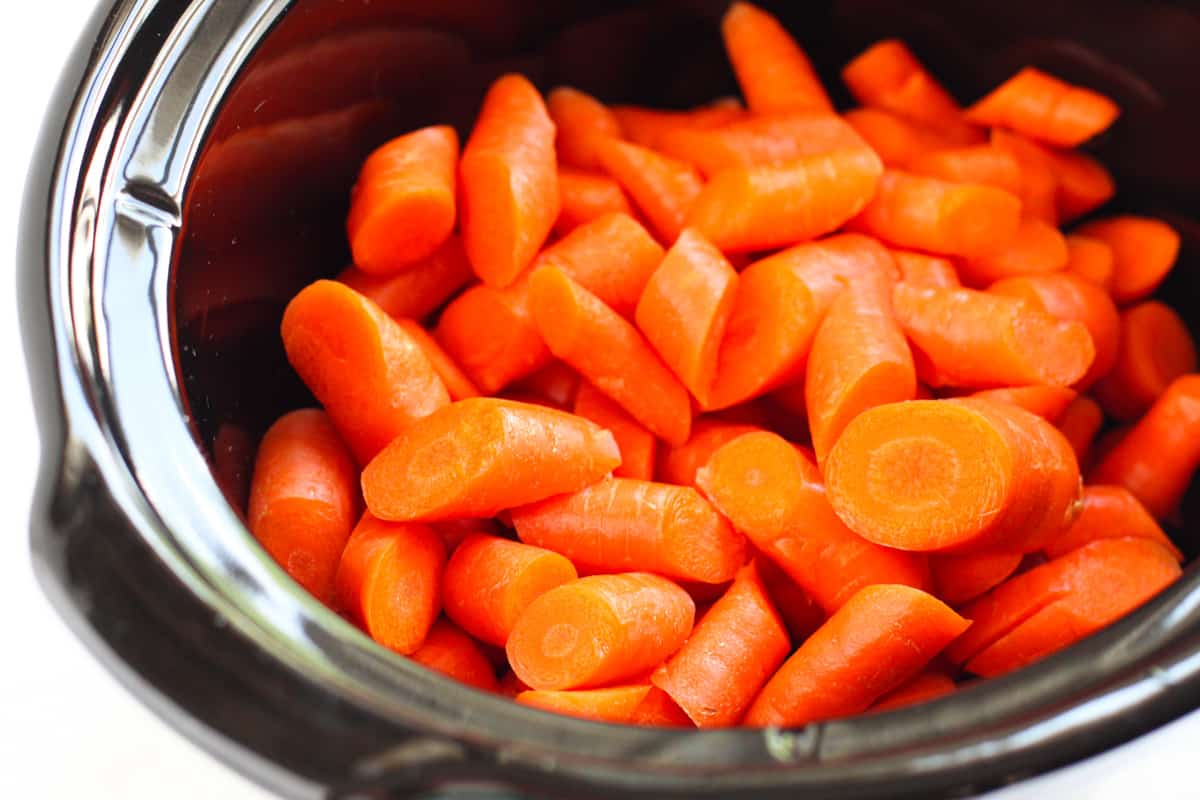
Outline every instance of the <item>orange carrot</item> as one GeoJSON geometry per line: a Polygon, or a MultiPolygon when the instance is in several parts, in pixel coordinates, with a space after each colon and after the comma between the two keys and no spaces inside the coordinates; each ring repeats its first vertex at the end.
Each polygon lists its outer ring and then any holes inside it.
{"type": "Polygon", "coordinates": [[[570,87],[558,87],[549,92],[546,98],[547,111],[556,128],[555,149],[561,163],[584,170],[600,170],[598,146],[604,138],[622,136],[620,123],[610,110],[592,96],[570,87]]]}
{"type": "Polygon", "coordinates": [[[638,327],[657,353],[691,393],[702,401],[708,398],[717,371],[719,347],[734,305],[738,276],[724,256],[698,233],[690,228],[684,230],[648,280],[636,307],[636,320],[638,327]]]}
{"type": "Polygon", "coordinates": [[[368,508],[381,519],[408,521],[493,516],[498,511],[578,489],[597,481],[620,463],[617,448],[611,434],[583,418],[546,408],[494,398],[472,398],[452,404],[404,430],[363,470],[362,485],[368,508]]]}
{"type": "Polygon", "coordinates": [[[469,281],[473,275],[459,236],[453,235],[432,256],[395,274],[375,276],[351,266],[339,274],[337,279],[377,304],[386,313],[394,318],[422,319],[430,314],[469,281]]]}
{"type": "Polygon", "coordinates": [[[1119,115],[1119,108],[1108,98],[1094,91],[1070,84],[1031,67],[1026,67],[968,109],[966,115],[969,120],[981,125],[1008,127],[1038,140],[1064,147],[1074,147],[1106,130],[1119,115]]]}
{"type": "Polygon", "coordinates": [[[911,353],[892,311],[891,282],[880,274],[861,280],[846,290],[833,304],[815,335],[808,361],[805,383],[807,415],[818,464],[822,464],[848,422],[866,409],[880,404],[915,399],[916,375],[911,353]]]}
{"type": "Polygon", "coordinates": [[[1131,421],[1141,416],[1177,377],[1197,370],[1196,346],[1184,321],[1172,308],[1158,301],[1146,301],[1122,310],[1119,319],[1119,336],[1114,330],[1111,368],[1096,386],[1095,395],[1108,416],[1121,421],[1131,421]]]}
{"type": "Polygon", "coordinates": [[[956,607],[985,593],[1012,575],[1020,565],[1024,557],[1020,552],[985,551],[980,553],[954,554],[936,554],[930,557],[930,567],[936,595],[945,602],[956,607]]]}
{"type": "Polygon", "coordinates": [[[497,691],[498,685],[490,662],[471,638],[444,619],[439,619],[433,625],[420,648],[411,654],[412,660],[426,667],[463,683],[485,691],[497,691]]]}
{"type": "Polygon", "coordinates": [[[552,353],[578,371],[599,389],[613,399],[650,431],[674,444],[686,442],[691,420],[690,401],[686,389],[662,362],[632,325],[560,270],[552,267],[541,267],[530,279],[530,302],[535,324],[552,353]]]}
{"type": "Polygon", "coordinates": [[[398,319],[396,323],[415,341],[425,354],[434,370],[445,386],[451,400],[457,400],[480,396],[480,392],[454,361],[416,320],[409,319],[398,319]]]}
{"type": "Polygon", "coordinates": [[[1019,196],[1022,184],[1021,166],[1010,152],[991,144],[981,144],[924,153],[912,159],[906,166],[912,173],[940,179],[948,182],[969,183],[988,185],[1019,196]]]}
{"type": "Polygon", "coordinates": [[[834,301],[846,287],[867,276],[880,275],[890,280],[900,280],[901,274],[890,252],[875,239],[858,233],[843,233],[783,250],[756,263],[785,266],[803,281],[811,293],[818,318],[823,318],[834,301]]]}
{"type": "Polygon", "coordinates": [[[718,584],[731,579],[745,560],[745,541],[696,489],[624,478],[612,478],[575,492],[512,510],[513,523],[522,542],[562,553],[584,573],[619,572],[637,569],[679,579],[718,584]]]}
{"type": "Polygon", "coordinates": [[[1079,470],[1068,441],[1044,419],[1014,405],[974,397],[877,405],[849,423],[824,465],[830,502],[847,527],[874,543],[906,550],[970,552],[989,550],[1032,552],[1073,521],[1080,492],[1079,470]]]}
{"type": "Polygon", "coordinates": [[[1034,385],[1033,386],[1007,387],[973,392],[970,396],[1014,405],[1039,416],[1055,426],[1077,396],[1075,390],[1058,386],[1034,385]]]}
{"type": "Polygon", "coordinates": [[[694,724],[688,716],[668,694],[657,687],[652,685],[629,719],[631,724],[667,727],[675,727],[694,728],[694,724]]]}
{"type": "Polygon", "coordinates": [[[957,687],[954,681],[940,672],[927,671],[918,674],[907,682],[883,696],[870,707],[870,711],[877,712],[894,710],[926,702],[953,693],[957,687]]]}
{"type": "Polygon", "coordinates": [[[740,423],[730,423],[701,417],[694,422],[689,440],[680,446],[668,446],[660,448],[655,474],[657,481],[684,486],[695,486],[696,472],[707,463],[712,454],[724,444],[744,434],[761,430],[760,426],[740,423]]]}
{"type": "Polygon", "coordinates": [[[631,320],[644,289],[663,258],[664,250],[641,225],[627,214],[615,213],[605,215],[580,226],[544,250],[534,262],[534,269],[544,266],[557,267],[624,317],[631,320]]]}
{"type": "Polygon", "coordinates": [[[456,219],[456,172],[458,157],[458,138],[453,128],[441,125],[421,129],[389,141],[374,151],[366,160],[351,194],[351,206],[346,226],[355,265],[367,274],[386,274],[396,272],[431,257],[451,235],[456,219]]]}
{"type": "Polygon", "coordinates": [[[739,570],[730,588],[701,619],[684,645],[652,675],[652,683],[670,695],[699,728],[724,727],[736,725],[764,684],[789,653],[790,643],[783,622],[767,596],[761,579],[753,562],[739,570]]]}
{"type": "Polygon", "coordinates": [[[549,363],[513,384],[513,389],[536,398],[537,403],[564,410],[573,410],[578,390],[583,382],[575,371],[558,359],[551,359],[549,363]]]}
{"type": "Polygon", "coordinates": [[[1022,218],[1016,233],[1008,243],[994,252],[966,259],[961,264],[959,274],[964,284],[977,288],[984,288],[996,281],[1009,277],[1058,272],[1066,267],[1068,260],[1068,250],[1064,236],[1052,225],[1038,218],[1027,216],[1022,218]]]}
{"type": "Polygon", "coordinates": [[[688,214],[703,185],[700,175],[692,165],[666,156],[646,148],[609,138],[599,148],[599,157],[606,172],[618,182],[648,221],[661,241],[668,243],[673,242],[685,226],[688,214]]]}
{"type": "Polygon", "coordinates": [[[1077,234],[1065,236],[1068,250],[1068,260],[1066,270],[1077,275],[1107,291],[1110,289],[1114,273],[1114,257],[1112,248],[1106,243],[1098,239],[1077,234]]]}
{"type": "Polygon", "coordinates": [[[856,593],[799,648],[769,681],[746,713],[745,724],[753,726],[795,726],[862,712],[881,697],[914,677],[931,659],[971,624],[932,596],[912,587],[885,584],[865,587],[856,593]]]}
{"type": "Polygon", "coordinates": [[[1111,450],[1104,455],[1089,475],[1089,482],[1122,485],[1129,489],[1156,519],[1167,519],[1175,513],[1191,479],[1200,462],[1200,375],[1188,374],[1175,379],[1159,397],[1147,412],[1111,450]]]}
{"type": "Polygon", "coordinates": [[[522,692],[514,697],[517,703],[557,713],[596,721],[618,723],[631,722],[635,712],[646,697],[651,688],[646,684],[583,690],[533,690],[522,692]]]}
{"type": "Polygon", "coordinates": [[[759,554],[756,558],[756,564],[768,597],[783,621],[793,642],[802,642],[825,621],[826,614],[819,604],[786,572],[768,557],[759,554]]]}
{"type": "Polygon", "coordinates": [[[1081,466],[1088,464],[1092,445],[1104,422],[1104,415],[1099,404],[1088,395],[1079,395],[1071,402],[1057,421],[1056,425],[1070,443],[1081,466]]]}
{"type": "Polygon", "coordinates": [[[302,409],[285,414],[270,427],[259,445],[250,486],[247,520],[248,527],[262,546],[297,582],[323,602],[332,600],[333,577],[359,507],[356,464],[326,414],[316,409],[302,409]]]}
{"type": "Polygon", "coordinates": [[[558,178],[561,200],[561,210],[553,231],[563,237],[581,225],[606,214],[617,212],[632,215],[633,210],[620,185],[610,177],[604,174],[586,172],[560,167],[558,178]]]}
{"type": "Polygon", "coordinates": [[[594,575],[554,588],[533,601],[518,619],[505,647],[511,666],[519,678],[534,689],[553,690],[583,688],[613,684],[645,672],[676,651],[690,634],[694,619],[694,604],[689,595],[671,581],[655,575],[637,572],[614,575],[594,575]]]}
{"type": "Polygon", "coordinates": [[[1082,378],[1094,362],[1095,348],[1087,329],[1082,323],[1062,321],[1020,299],[966,289],[923,289],[899,283],[893,292],[895,315],[909,337],[920,380],[931,387],[954,386],[970,388],[1039,384],[1070,386],[1082,378]]]}
{"type": "Polygon", "coordinates": [[[385,522],[367,512],[361,518],[347,542],[336,572],[336,595],[341,609],[379,644],[401,654],[412,654],[422,645],[440,610],[442,573],[446,558],[444,544],[436,532],[427,525],[385,522]]]}
{"type": "Polygon", "coordinates": [[[617,105],[610,108],[621,127],[625,139],[644,148],[660,150],[666,137],[673,132],[680,129],[703,130],[718,128],[748,118],[748,113],[738,104],[713,103],[705,107],[686,111],[657,109],[626,105],[617,105]]]}
{"type": "Polygon", "coordinates": [[[722,19],[721,28],[727,53],[750,111],[760,113],[806,109],[832,111],[833,106],[806,54],[776,18],[750,3],[739,0],[731,5],[722,19]]]}
{"type": "Polygon", "coordinates": [[[984,256],[1003,248],[1018,233],[1021,202],[1008,192],[988,186],[952,183],[889,169],[879,180],[875,197],[854,221],[855,226],[894,245],[948,255],[958,255],[970,258],[984,256]]]}
{"type": "Polygon", "coordinates": [[[844,526],[830,507],[816,467],[799,449],[772,432],[757,432],[744,435],[722,446],[696,475],[697,483],[710,500],[761,551],[788,573],[828,614],[836,610],[858,589],[874,583],[901,583],[926,589],[930,583],[924,557],[882,547],[862,539],[844,526]]]}
{"type": "Polygon", "coordinates": [[[1084,488],[1082,510],[1073,525],[1050,541],[1044,549],[1046,556],[1052,560],[1092,541],[1116,538],[1142,538],[1155,541],[1169,551],[1177,561],[1183,562],[1183,555],[1145,508],[1129,490],[1122,486],[1092,485],[1084,488]]]}
{"type": "Polygon", "coordinates": [[[621,463],[613,472],[614,476],[650,480],[654,478],[657,439],[617,404],[585,380],[579,386],[574,399],[573,413],[590,420],[613,434],[620,453],[621,463]]]}
{"type": "Polygon", "coordinates": [[[449,401],[447,390],[419,344],[404,329],[369,300],[343,284],[322,279],[308,286],[293,298],[284,313],[281,330],[289,362],[323,406],[360,463],[366,463],[397,434],[413,422],[445,406],[449,401]]]}
{"type": "Polygon", "coordinates": [[[1022,211],[1025,216],[1041,219],[1049,224],[1057,225],[1059,221],[1059,187],[1052,163],[1045,150],[1032,140],[1017,133],[998,128],[991,131],[990,143],[995,147],[1011,154],[1016,160],[1020,168],[1020,187],[1017,195],[1022,203],[1022,211]]]}
{"type": "Polygon", "coordinates": [[[555,127],[537,90],[523,77],[511,73],[498,78],[489,89],[463,154],[460,169],[463,197],[460,226],[466,251],[477,275],[488,284],[499,287],[510,285],[535,257],[558,217],[560,204],[554,143],[555,127]]]}
{"type": "Polygon", "coordinates": [[[892,249],[891,253],[901,274],[901,279],[910,285],[925,288],[961,288],[957,270],[954,262],[949,259],[916,252],[892,249]]]}
{"type": "Polygon", "coordinates": [[[843,118],[872,148],[887,167],[905,169],[922,156],[955,147],[959,144],[941,131],[931,128],[881,109],[868,107],[849,110],[843,114],[843,118]]]}
{"type": "MultiPolygon", "coordinates": [[[[1051,220],[1070,221],[1099,207],[1113,197],[1116,189],[1113,177],[1097,160],[1082,152],[1052,148],[1014,132],[998,129],[993,132],[993,144],[1003,149],[1009,150],[1026,169],[1036,169],[1050,176],[1049,184],[1053,184],[1054,217],[1043,217],[1051,220]]],[[[1039,203],[1043,203],[1044,189],[1027,185],[1027,189],[1037,196],[1039,203]]],[[[1047,182],[1045,178],[1038,176],[1037,183],[1047,182]]]]}
{"type": "Polygon", "coordinates": [[[1124,215],[1090,222],[1076,229],[1076,233],[1103,241],[1111,247],[1113,252],[1113,274],[1111,292],[1118,305],[1125,305],[1145,298],[1154,292],[1175,263],[1180,245],[1180,235],[1165,222],[1155,219],[1130,215],[1124,215]]]}
{"type": "Polygon", "coordinates": [[[452,554],[467,537],[475,534],[496,536],[502,533],[501,527],[495,519],[472,518],[458,518],[430,523],[430,527],[434,529],[446,546],[447,552],[452,554]]]}

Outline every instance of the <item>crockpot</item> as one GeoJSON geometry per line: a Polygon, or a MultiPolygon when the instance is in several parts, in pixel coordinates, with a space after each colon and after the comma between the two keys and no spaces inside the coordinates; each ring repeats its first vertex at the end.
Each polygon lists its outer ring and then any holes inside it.
{"type": "MultiPolygon", "coordinates": [[[[566,796],[864,798],[963,796],[1054,768],[1126,741],[1200,705],[1200,577],[1195,570],[1122,622],[1035,666],[914,709],[780,730],[682,731],[606,725],[545,714],[452,682],[382,649],[293,584],[250,538],[239,513],[253,441],[278,413],[313,401],[288,370],[277,333],[283,304],[299,287],[348,263],[342,223],[356,166],[374,146],[404,130],[439,121],[467,126],[489,81],[505,71],[522,71],[543,87],[570,83],[608,100],[686,106],[735,91],[716,31],[725,0],[666,0],[650,3],[511,0],[120,0],[97,9],[60,82],[29,178],[22,227],[19,304],[44,449],[33,512],[33,556],[43,586],[73,629],[140,699],[225,762],[285,796],[393,797],[480,783],[533,794],[566,796]]],[[[881,36],[902,36],[964,102],[1029,62],[1111,94],[1125,113],[1095,148],[1117,174],[1121,204],[1169,218],[1185,234],[1184,260],[1161,294],[1194,324],[1200,317],[1194,214],[1200,209],[1200,17],[1190,2],[838,1],[767,3],[805,43],[830,87],[848,57],[881,36]]],[[[1200,530],[1194,523],[1174,532],[1184,550],[1195,556],[1200,530]]]]}

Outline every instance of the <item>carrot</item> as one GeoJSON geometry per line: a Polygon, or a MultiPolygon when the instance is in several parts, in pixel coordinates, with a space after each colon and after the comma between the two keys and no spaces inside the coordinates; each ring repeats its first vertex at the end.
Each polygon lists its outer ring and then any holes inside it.
{"type": "Polygon", "coordinates": [[[528,280],[521,280],[512,286],[502,289],[481,285],[473,286],[450,303],[443,312],[434,331],[434,338],[483,393],[491,394],[547,365],[551,360],[551,355],[534,326],[528,303],[528,280]]]}
{"type": "Polygon", "coordinates": [[[1174,514],[1200,461],[1200,375],[1188,374],[1175,379],[1157,399],[1147,412],[1109,452],[1104,455],[1089,475],[1089,482],[1122,485],[1129,489],[1156,519],[1164,520],[1174,514]]]}
{"type": "Polygon", "coordinates": [[[351,266],[337,276],[338,280],[374,302],[386,313],[394,318],[422,319],[430,314],[469,281],[473,275],[459,237],[453,234],[433,255],[419,263],[411,265],[401,272],[387,275],[373,275],[351,266]]]}
{"type": "Polygon", "coordinates": [[[652,675],[652,683],[670,695],[699,728],[727,727],[737,724],[762,687],[787,656],[791,648],[787,632],[779,615],[772,605],[753,562],[739,570],[733,584],[701,619],[684,645],[652,675]]]}
{"type": "Polygon", "coordinates": [[[586,690],[533,690],[522,692],[514,697],[517,703],[561,714],[597,721],[618,723],[631,722],[635,712],[646,697],[650,689],[650,685],[619,686],[586,690]]]}
{"type": "Polygon", "coordinates": [[[830,503],[848,527],[871,542],[904,550],[971,552],[990,550],[1032,552],[1073,521],[1080,492],[1079,470],[1068,441],[1045,420],[1016,406],[975,397],[946,400],[916,401],[877,406],[861,414],[847,426],[824,465],[830,503]]]}
{"type": "Polygon", "coordinates": [[[1122,310],[1117,326],[1120,332],[1113,331],[1113,352],[1110,369],[1096,386],[1095,395],[1108,416],[1121,421],[1131,421],[1141,416],[1177,377],[1197,370],[1196,346],[1184,320],[1170,307],[1158,301],[1146,301],[1122,310]]]}
{"type": "Polygon", "coordinates": [[[679,129],[702,130],[718,128],[747,118],[748,114],[740,104],[713,103],[708,106],[690,110],[676,110],[656,109],[626,105],[617,105],[610,108],[621,127],[625,139],[644,148],[661,150],[664,139],[671,133],[679,129]]]}
{"type": "Polygon", "coordinates": [[[1180,236],[1170,225],[1157,219],[1128,215],[1124,215],[1093,221],[1081,226],[1074,232],[1105,242],[1112,248],[1114,269],[1111,291],[1114,300],[1120,305],[1125,305],[1145,298],[1154,292],[1175,263],[1180,245],[1180,236]]]}
{"type": "Polygon", "coordinates": [[[673,242],[685,226],[689,211],[702,189],[702,178],[693,166],[643,147],[609,138],[599,148],[599,158],[606,172],[617,181],[648,221],[660,240],[667,243],[673,242]]]}
{"type": "Polygon", "coordinates": [[[900,272],[902,280],[910,285],[925,288],[961,288],[957,270],[954,262],[946,258],[909,251],[892,249],[890,251],[900,272]]]}
{"type": "Polygon", "coordinates": [[[1108,98],[1097,92],[1065,82],[1032,67],[1026,67],[965,111],[967,119],[977,124],[1010,128],[1038,140],[1062,147],[1075,147],[1107,129],[1119,115],[1119,107],[1108,98]]]}
{"type": "Polygon", "coordinates": [[[915,399],[916,373],[909,347],[892,311],[891,282],[881,275],[874,275],[851,286],[834,302],[815,335],[808,360],[805,384],[807,415],[818,464],[822,464],[846,425],[860,413],[875,405],[915,399]]]}
{"type": "Polygon", "coordinates": [[[877,194],[854,221],[856,227],[894,245],[945,255],[956,255],[970,258],[984,256],[1003,248],[1018,233],[1021,202],[1009,193],[989,186],[952,183],[888,169],[879,180],[877,194]]]}
{"type": "Polygon", "coordinates": [[[878,699],[911,679],[939,652],[971,624],[931,595],[910,587],[884,584],[865,587],[857,592],[798,649],[773,676],[750,707],[743,722],[751,726],[795,726],[862,712],[878,699]]]}
{"type": "Polygon", "coordinates": [[[1021,191],[1021,166],[1011,153],[992,144],[982,144],[929,152],[917,156],[910,161],[907,168],[913,173],[952,182],[989,185],[1016,195],[1021,191]]]}
{"type": "Polygon", "coordinates": [[[476,534],[497,536],[502,534],[502,528],[495,519],[473,518],[458,518],[429,523],[445,544],[448,553],[452,554],[467,537],[476,534]]]}
{"type": "Polygon", "coordinates": [[[571,87],[557,87],[548,93],[546,99],[547,111],[556,128],[555,149],[561,163],[584,170],[600,170],[598,146],[604,138],[622,136],[620,123],[610,110],[592,96],[571,87]]]}
{"type": "Polygon", "coordinates": [[[920,380],[931,387],[955,386],[973,388],[1037,384],[1070,386],[1084,377],[1094,361],[1095,349],[1087,329],[1082,323],[1062,321],[1020,299],[966,289],[923,289],[899,283],[892,292],[896,316],[909,338],[920,380]]]}
{"type": "Polygon", "coordinates": [[[1098,239],[1077,234],[1065,236],[1068,250],[1067,271],[1073,273],[1109,292],[1114,274],[1114,257],[1112,248],[1106,243],[1098,239]]]}
{"type": "Polygon", "coordinates": [[[657,480],[681,486],[695,486],[696,472],[707,463],[712,454],[724,444],[744,434],[760,430],[761,426],[738,423],[729,423],[701,417],[693,425],[690,437],[683,445],[661,447],[659,451],[655,474],[657,480]]]}
{"type": "Polygon", "coordinates": [[[574,399],[574,413],[589,420],[610,431],[613,435],[620,453],[621,463],[613,472],[614,476],[650,480],[654,477],[657,439],[617,404],[585,380],[581,383],[574,399]]]}
{"type": "Polygon", "coordinates": [[[534,261],[534,269],[544,266],[557,267],[624,317],[631,320],[646,285],[664,257],[663,249],[639,222],[623,212],[605,215],[579,226],[563,238],[546,248],[534,261]]]}
{"type": "Polygon", "coordinates": [[[1005,278],[1057,272],[1064,269],[1068,262],[1068,251],[1064,236],[1052,225],[1038,218],[1027,216],[1022,218],[1016,233],[1008,243],[994,252],[966,259],[961,264],[959,274],[964,284],[977,288],[985,288],[994,282],[1005,278]]]}
{"type": "Polygon", "coordinates": [[[407,655],[416,651],[423,643],[440,610],[442,573],[446,559],[445,546],[436,532],[427,525],[387,522],[376,518],[369,511],[362,516],[346,544],[337,568],[335,581],[338,604],[351,620],[361,627],[378,643],[396,652],[407,655]]]}
{"type": "Polygon", "coordinates": [[[1104,422],[1104,415],[1098,403],[1087,395],[1079,395],[1071,402],[1055,424],[1071,444],[1078,462],[1082,465],[1088,464],[1092,445],[1104,422]]]}
{"type": "Polygon", "coordinates": [[[832,111],[833,106],[806,54],[776,18],[754,5],[739,0],[731,5],[722,19],[721,28],[727,53],[748,106],[755,113],[811,109],[832,111]]]}
{"type": "Polygon", "coordinates": [[[786,572],[767,556],[758,555],[755,562],[768,597],[783,621],[793,642],[803,641],[817,629],[826,618],[826,614],[819,604],[786,572]]]}
{"type": "Polygon", "coordinates": [[[534,689],[557,690],[593,687],[620,682],[653,668],[681,646],[691,631],[694,619],[694,602],[680,587],[659,576],[636,572],[614,575],[594,575],[554,588],[532,602],[518,619],[505,647],[511,666],[519,678],[534,689]]]}
{"type": "Polygon", "coordinates": [[[679,579],[718,584],[731,579],[745,560],[745,541],[697,490],[691,488],[624,478],[612,478],[571,493],[512,510],[513,522],[521,541],[563,554],[582,571],[590,573],[641,570],[679,579]]]}
{"type": "Polygon", "coordinates": [[[561,200],[561,211],[555,223],[554,231],[560,236],[565,236],[582,224],[610,213],[633,214],[633,210],[620,185],[606,174],[585,172],[560,166],[558,177],[561,200]]]}
{"type": "Polygon", "coordinates": [[[668,694],[655,686],[651,685],[646,695],[633,712],[628,721],[633,724],[651,726],[692,728],[696,726],[688,716],[668,694]]]}
{"type": "Polygon", "coordinates": [[[1129,490],[1122,486],[1093,485],[1084,487],[1082,510],[1073,525],[1049,542],[1043,550],[1048,558],[1055,559],[1092,541],[1116,538],[1142,538],[1155,541],[1170,552],[1178,562],[1183,562],[1183,554],[1139,501],[1129,490]]]}
{"type": "Polygon", "coordinates": [[[409,521],[493,516],[497,511],[579,489],[597,481],[620,463],[618,451],[611,434],[588,421],[564,412],[493,398],[473,398],[452,404],[403,431],[363,470],[362,485],[368,508],[381,519],[409,521]]]}
{"type": "MultiPolygon", "coordinates": [[[[1026,168],[1036,168],[1050,176],[1053,192],[1055,217],[1063,221],[1069,221],[1096,209],[1112,198],[1116,190],[1114,178],[1098,161],[1083,152],[1052,148],[1018,133],[998,129],[993,132],[993,145],[1009,150],[1026,168]]],[[[1039,201],[1044,190],[1038,189],[1039,201]]]]}
{"type": "Polygon", "coordinates": [[[860,538],[844,526],[830,507],[816,467],[800,450],[772,432],[757,432],[744,435],[719,448],[695,478],[705,495],[759,550],[773,560],[829,614],[838,609],[857,590],[873,583],[901,583],[926,589],[930,583],[924,557],[882,547],[860,538]]]}
{"type": "Polygon", "coordinates": [[[433,625],[420,648],[411,654],[412,660],[426,667],[463,683],[485,691],[497,692],[498,686],[492,666],[480,649],[471,638],[444,619],[439,619],[433,625]]]}
{"type": "Polygon", "coordinates": [[[979,553],[955,554],[936,554],[930,557],[930,567],[936,595],[945,602],[956,607],[976,598],[1002,582],[1015,572],[1025,556],[1018,552],[984,551],[979,553]]]}
{"type": "Polygon", "coordinates": [[[415,341],[425,354],[436,373],[446,388],[451,400],[457,400],[480,396],[480,392],[452,359],[418,322],[412,319],[398,319],[396,323],[415,341]]]}
{"type": "Polygon", "coordinates": [[[905,683],[883,696],[868,709],[873,712],[890,711],[926,702],[953,693],[956,689],[956,685],[952,679],[939,672],[928,671],[920,673],[905,683]]]}
{"type": "Polygon", "coordinates": [[[446,615],[464,630],[482,641],[503,647],[519,615],[536,597],[557,586],[578,578],[575,568],[567,559],[552,551],[485,534],[473,534],[464,539],[449,560],[443,578],[443,602],[446,615]]]}
{"type": "Polygon", "coordinates": [[[876,153],[888,168],[906,169],[919,158],[927,154],[956,147],[960,144],[941,131],[930,128],[882,109],[869,107],[848,110],[842,117],[876,153]]]}
{"type": "Polygon", "coordinates": [[[1033,385],[1032,386],[1008,387],[973,392],[969,396],[1010,404],[1024,409],[1040,417],[1057,426],[1060,419],[1078,395],[1074,390],[1059,386],[1033,385]]]}
{"type": "Polygon", "coordinates": [[[1102,289],[1075,275],[1061,272],[1052,274],[1026,275],[1004,279],[992,285],[989,292],[1022,299],[1063,321],[1082,323],[1091,335],[1095,355],[1091,366],[1076,385],[1084,390],[1111,371],[1118,357],[1121,325],[1117,310],[1110,297],[1102,289]]]}
{"type": "Polygon", "coordinates": [[[1045,151],[1034,142],[1021,134],[995,127],[991,132],[990,143],[995,147],[1011,154],[1016,160],[1020,168],[1020,187],[1017,195],[1022,203],[1022,211],[1025,216],[1040,219],[1049,224],[1057,225],[1059,221],[1059,185],[1052,164],[1045,151]]]}
{"type": "Polygon", "coordinates": [[[325,413],[315,409],[302,409],[283,415],[268,430],[259,445],[250,486],[246,524],[260,544],[298,583],[323,602],[331,601],[334,573],[358,511],[357,466],[325,413]]]}
{"type": "Polygon", "coordinates": [[[900,280],[901,274],[889,250],[871,237],[856,233],[843,233],[783,250],[756,263],[769,264],[773,267],[785,266],[803,281],[811,293],[818,318],[823,318],[834,301],[846,287],[868,276],[881,275],[890,280],[900,280]]]}
{"type": "Polygon", "coordinates": [[[717,371],[719,347],[734,305],[738,276],[724,256],[698,233],[690,228],[684,230],[648,280],[636,306],[636,324],[657,353],[691,393],[702,401],[708,398],[717,371]]]}
{"type": "Polygon", "coordinates": [[[289,302],[282,319],[281,333],[289,362],[317,398],[360,463],[366,463],[398,433],[413,422],[445,406],[449,401],[447,390],[419,344],[403,328],[369,300],[343,284],[322,279],[306,287],[289,302]]]}
{"type": "Polygon", "coordinates": [[[537,403],[564,410],[573,410],[578,391],[583,382],[575,371],[561,361],[552,358],[546,365],[514,383],[512,388],[536,398],[537,403]]]}
{"type": "Polygon", "coordinates": [[[369,274],[390,274],[429,258],[443,245],[453,230],[456,217],[456,172],[458,157],[458,137],[452,127],[441,125],[423,128],[391,140],[378,148],[365,161],[351,195],[351,205],[346,225],[355,266],[369,274]]]}
{"type": "Polygon", "coordinates": [[[884,169],[876,154],[867,147],[852,149],[841,149],[777,165],[729,168],[715,175],[696,197],[687,215],[687,221],[723,251],[742,252],[768,249],[808,240],[833,231],[868,206],[884,169]]]}
{"type": "Polygon", "coordinates": [[[522,76],[510,74],[499,77],[490,87],[463,152],[460,168],[463,199],[460,226],[466,251],[477,275],[486,283],[499,288],[511,284],[535,257],[558,217],[560,204],[554,143],[555,127],[537,90],[522,76]]]}
{"type": "Polygon", "coordinates": [[[559,269],[543,266],[530,279],[530,302],[535,324],[552,353],[575,369],[599,389],[613,399],[650,431],[676,445],[687,440],[691,419],[690,401],[686,389],[662,362],[634,327],[559,269]]]}

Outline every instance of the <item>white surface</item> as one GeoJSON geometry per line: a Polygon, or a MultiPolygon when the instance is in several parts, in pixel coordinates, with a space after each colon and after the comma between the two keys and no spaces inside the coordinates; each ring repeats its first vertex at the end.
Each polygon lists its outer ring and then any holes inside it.
{"type": "MultiPolygon", "coordinates": [[[[6,693],[0,723],[13,740],[3,743],[0,797],[111,800],[191,800],[254,800],[267,795],[191,745],[137,703],[89,655],[55,615],[33,579],[28,552],[27,515],[38,449],[12,299],[0,315],[0,374],[5,375],[9,390],[0,394],[0,414],[5,421],[3,480],[0,484],[0,504],[6,536],[0,559],[0,584],[3,590],[4,659],[0,660],[0,684],[6,693]]],[[[0,52],[8,111],[0,138],[0,288],[13,298],[15,235],[22,187],[43,107],[67,53],[93,4],[92,0],[54,0],[48,3],[24,3],[7,10],[11,35],[0,52]]],[[[1074,768],[994,794],[995,800],[1063,797],[1114,800],[1195,797],[1193,752],[1200,737],[1200,715],[1195,714],[1121,750],[1074,768]]]]}

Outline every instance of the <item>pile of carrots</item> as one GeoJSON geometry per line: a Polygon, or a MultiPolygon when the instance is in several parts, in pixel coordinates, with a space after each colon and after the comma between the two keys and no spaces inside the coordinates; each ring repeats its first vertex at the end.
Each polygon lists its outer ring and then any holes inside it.
{"type": "Polygon", "coordinates": [[[355,266],[303,289],[286,308],[281,331],[289,360],[323,407],[286,413],[259,445],[248,509],[249,529],[295,580],[387,648],[461,681],[535,707],[605,721],[689,727],[788,726],[916,703],[1040,660],[1127,614],[1179,577],[1182,554],[1164,533],[1200,460],[1200,376],[1186,324],[1152,295],[1176,260],[1180,237],[1164,221],[1136,216],[1089,217],[1115,194],[1111,173],[1077,146],[1102,133],[1119,115],[1109,98],[1028,68],[964,109],[898,40],[880,41],[847,65],[842,77],[860,108],[836,112],[803,51],[771,15],[740,1],[725,14],[721,29],[743,96],[687,111],[608,105],[568,87],[543,95],[517,74],[496,80],[461,151],[455,130],[435,125],[388,141],[364,163],[346,224],[355,266]]]}

